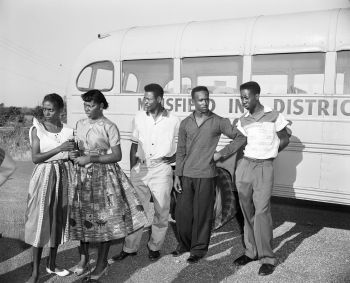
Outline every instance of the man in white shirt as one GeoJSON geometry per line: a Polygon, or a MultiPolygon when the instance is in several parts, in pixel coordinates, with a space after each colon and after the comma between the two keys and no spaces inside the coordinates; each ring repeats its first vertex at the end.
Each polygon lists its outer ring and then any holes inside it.
{"type": "MultiPolygon", "coordinates": [[[[173,179],[173,172],[170,164],[175,161],[176,147],[175,139],[178,133],[180,119],[162,107],[164,90],[159,84],[149,84],[144,87],[144,110],[137,113],[133,121],[132,138],[131,136],[132,143],[130,151],[130,155],[131,181],[147,214],[149,211],[149,207],[151,196],[154,204],[154,213],[152,227],[152,232],[148,243],[149,257],[151,261],[157,260],[160,256],[160,250],[163,244],[168,226],[169,211],[170,205],[170,194],[172,189],[173,179]]],[[[129,256],[136,255],[142,237],[143,229],[141,229],[125,238],[123,249],[119,255],[112,257],[116,260],[122,260],[129,256]]]]}
{"type": "Polygon", "coordinates": [[[274,271],[277,261],[272,249],[273,228],[270,207],[270,200],[273,188],[274,174],[273,161],[279,151],[283,150],[288,144],[290,134],[287,130],[288,121],[278,112],[260,103],[260,86],[255,82],[251,81],[243,84],[240,87],[242,105],[248,110],[239,120],[237,127],[247,138],[247,144],[244,151],[244,157],[238,164],[236,172],[236,184],[239,196],[240,205],[244,216],[244,230],[245,254],[241,256],[234,262],[236,266],[242,266],[254,260],[259,259],[262,264],[259,270],[259,275],[269,275],[274,271]]]}

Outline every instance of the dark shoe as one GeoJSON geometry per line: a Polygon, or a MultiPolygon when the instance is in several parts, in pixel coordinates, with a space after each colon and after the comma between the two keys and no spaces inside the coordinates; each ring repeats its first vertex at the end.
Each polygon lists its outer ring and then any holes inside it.
{"type": "Polygon", "coordinates": [[[175,250],[171,253],[173,257],[178,257],[185,253],[187,251],[183,250],[177,249],[175,250]]]}
{"type": "Polygon", "coordinates": [[[258,273],[259,275],[264,276],[269,275],[273,273],[275,269],[275,266],[271,264],[267,264],[266,263],[262,264],[260,268],[258,273]]]}
{"type": "Polygon", "coordinates": [[[155,261],[159,259],[160,257],[160,252],[158,251],[153,251],[149,249],[149,253],[148,257],[151,261],[155,261]]]}
{"type": "Polygon", "coordinates": [[[128,253],[122,250],[119,255],[113,256],[112,259],[118,261],[124,260],[125,258],[129,256],[133,256],[137,255],[137,252],[128,253]]]}
{"type": "Polygon", "coordinates": [[[234,264],[237,266],[243,266],[257,259],[253,259],[245,255],[243,255],[241,256],[234,261],[234,264]]]}
{"type": "Polygon", "coordinates": [[[202,260],[203,256],[195,255],[190,255],[190,256],[187,260],[188,263],[193,264],[199,262],[201,258],[202,260]]]}

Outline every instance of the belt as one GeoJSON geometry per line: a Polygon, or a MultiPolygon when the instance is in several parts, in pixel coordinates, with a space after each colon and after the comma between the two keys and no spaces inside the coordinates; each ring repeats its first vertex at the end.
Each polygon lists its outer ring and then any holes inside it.
{"type": "Polygon", "coordinates": [[[262,163],[268,161],[273,161],[274,159],[275,158],[263,159],[257,159],[251,158],[244,156],[243,158],[251,162],[260,163],[262,163]]]}
{"type": "Polygon", "coordinates": [[[151,165],[149,166],[155,165],[162,164],[160,163],[165,163],[163,159],[161,158],[157,158],[159,159],[146,159],[140,160],[140,164],[145,165],[151,165]]]}

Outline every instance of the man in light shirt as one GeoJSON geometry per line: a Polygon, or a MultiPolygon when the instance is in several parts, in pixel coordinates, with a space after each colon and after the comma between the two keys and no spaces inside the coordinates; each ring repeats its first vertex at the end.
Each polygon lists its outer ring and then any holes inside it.
{"type": "MultiPolygon", "coordinates": [[[[180,119],[162,107],[164,90],[159,84],[149,84],[144,87],[144,110],[137,113],[133,121],[132,138],[132,143],[130,151],[130,156],[131,180],[146,212],[149,213],[149,207],[151,196],[154,204],[154,214],[152,226],[152,232],[148,243],[149,257],[151,261],[157,260],[160,256],[160,250],[163,244],[168,226],[169,211],[170,205],[170,194],[172,189],[173,179],[173,173],[170,163],[175,162],[176,146],[175,138],[177,137],[180,119]]],[[[112,257],[116,260],[122,260],[129,256],[136,255],[142,237],[143,229],[141,229],[125,238],[123,249],[119,255],[112,257]]]]}
{"type": "Polygon", "coordinates": [[[251,81],[243,84],[240,87],[242,105],[248,110],[238,121],[237,127],[247,138],[247,144],[244,151],[244,156],[237,166],[236,175],[236,184],[239,196],[240,203],[244,217],[244,230],[245,254],[241,256],[234,262],[236,266],[242,266],[254,260],[259,259],[262,264],[259,270],[259,275],[269,275],[274,271],[277,261],[271,246],[273,237],[272,230],[273,228],[270,207],[270,200],[273,188],[274,176],[273,161],[277,154],[287,146],[289,142],[289,134],[287,130],[288,121],[278,112],[260,103],[259,99],[260,95],[260,86],[255,82],[251,81]]]}

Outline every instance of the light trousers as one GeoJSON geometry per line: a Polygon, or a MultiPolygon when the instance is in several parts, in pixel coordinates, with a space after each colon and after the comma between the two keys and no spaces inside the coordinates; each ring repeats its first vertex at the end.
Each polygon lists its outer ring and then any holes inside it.
{"type": "MultiPolygon", "coordinates": [[[[171,166],[169,164],[163,163],[143,164],[139,163],[132,168],[130,176],[131,181],[145,210],[149,219],[152,218],[149,210],[151,196],[154,204],[154,209],[153,222],[151,228],[151,235],[148,244],[148,248],[153,251],[159,251],[161,248],[164,242],[168,226],[168,222],[170,205],[170,195],[173,183],[173,174],[171,166]]],[[[124,241],[123,251],[130,253],[136,252],[139,248],[143,232],[143,228],[127,236],[124,241]]]]}
{"type": "Polygon", "coordinates": [[[256,161],[243,158],[238,165],[236,172],[236,184],[239,196],[240,205],[244,216],[244,241],[246,249],[245,254],[251,258],[259,258],[261,263],[266,263],[276,265],[276,259],[272,249],[273,229],[270,205],[270,200],[273,187],[274,176],[273,161],[271,160],[260,160],[256,161]]]}

